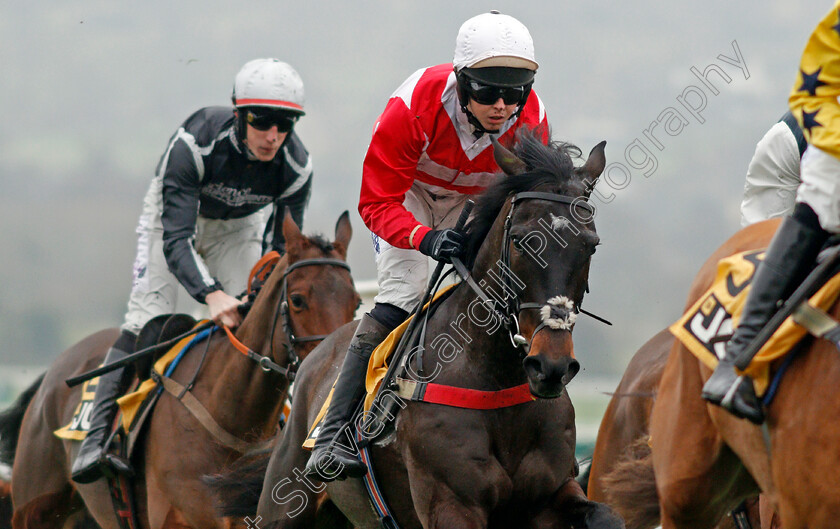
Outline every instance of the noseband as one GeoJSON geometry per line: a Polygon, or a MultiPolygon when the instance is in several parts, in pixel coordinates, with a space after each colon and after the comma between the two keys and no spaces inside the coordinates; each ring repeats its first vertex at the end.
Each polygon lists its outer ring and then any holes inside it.
{"type": "Polygon", "coordinates": [[[592,316],[564,296],[556,296],[544,303],[529,302],[521,303],[515,294],[508,298],[507,293],[515,293],[511,278],[512,277],[510,250],[512,243],[510,232],[512,225],[512,220],[517,204],[527,200],[543,200],[580,207],[594,215],[594,210],[585,197],[572,197],[544,192],[529,191],[515,194],[511,200],[511,207],[504,223],[504,230],[500,260],[502,268],[501,278],[503,282],[503,300],[491,298],[473,279],[463,263],[458,259],[453,259],[453,264],[457,272],[479,297],[487,308],[493,312],[507,330],[512,346],[523,349],[519,356],[526,357],[530,345],[537,333],[547,327],[551,330],[570,330],[577,313],[581,312],[592,316]],[[534,330],[530,341],[521,334],[519,323],[519,315],[522,310],[541,310],[543,316],[542,321],[534,330]],[[556,310],[561,318],[552,318],[556,310]]]}

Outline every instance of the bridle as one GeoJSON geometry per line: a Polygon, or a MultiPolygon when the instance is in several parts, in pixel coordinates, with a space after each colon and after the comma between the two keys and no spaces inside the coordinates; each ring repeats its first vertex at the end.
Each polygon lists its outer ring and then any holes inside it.
{"type": "MultiPolygon", "coordinates": [[[[234,336],[233,332],[226,326],[223,327],[230,341],[235,348],[257,363],[262,370],[266,372],[273,371],[286,377],[289,381],[293,381],[301,359],[295,348],[296,344],[318,341],[323,340],[328,335],[313,335],[301,337],[295,336],[293,329],[287,300],[288,284],[288,276],[296,269],[308,266],[336,266],[351,271],[349,266],[344,260],[333,258],[312,258],[302,260],[289,265],[283,273],[280,294],[268,335],[270,351],[269,356],[264,356],[254,351],[246,346],[234,336]],[[283,344],[287,353],[287,366],[283,367],[274,362],[274,334],[277,323],[281,316],[285,340],[283,344]]],[[[278,254],[273,263],[280,259],[278,254]]]]}
{"type": "Polygon", "coordinates": [[[287,352],[288,366],[287,370],[290,374],[296,371],[301,359],[295,348],[297,344],[322,341],[328,335],[312,335],[300,337],[296,336],[293,330],[287,297],[288,293],[288,276],[297,269],[309,266],[337,266],[350,272],[350,267],[345,261],[334,258],[312,258],[298,261],[288,266],[283,275],[278,305],[276,306],[272,324],[269,331],[270,356],[274,359],[274,334],[278,319],[282,318],[282,324],[285,338],[283,345],[287,352]]]}
{"type": "MultiPolygon", "coordinates": [[[[460,259],[453,259],[454,268],[464,281],[479,296],[486,308],[494,313],[504,327],[514,348],[521,349],[520,356],[525,357],[528,353],[530,344],[538,333],[547,327],[551,330],[545,319],[536,327],[529,340],[521,334],[519,322],[521,310],[541,310],[552,305],[545,303],[528,302],[522,303],[515,293],[512,276],[510,250],[512,243],[511,235],[512,219],[517,205],[527,200],[544,200],[579,207],[588,211],[590,215],[594,214],[594,209],[584,196],[572,197],[545,192],[527,191],[515,194],[511,200],[511,206],[504,222],[504,231],[499,261],[502,271],[501,276],[504,299],[496,299],[488,295],[482,287],[472,278],[470,273],[460,259]]],[[[577,303],[572,310],[576,313],[583,313],[609,324],[609,322],[584,310],[577,303]]]]}

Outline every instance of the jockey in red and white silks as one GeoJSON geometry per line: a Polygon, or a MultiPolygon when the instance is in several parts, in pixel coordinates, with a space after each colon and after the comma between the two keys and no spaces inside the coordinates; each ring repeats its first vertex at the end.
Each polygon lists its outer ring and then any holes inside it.
{"type": "MultiPolygon", "coordinates": [[[[410,312],[419,301],[428,276],[428,257],[415,250],[430,229],[452,228],[468,196],[481,192],[492,180],[499,170],[494,160],[490,137],[478,131],[461,108],[453,64],[443,64],[416,71],[394,92],[374,127],[373,136],[364,162],[359,211],[363,220],[372,233],[378,273],[379,293],[374,301],[393,305],[410,312]]],[[[519,115],[512,117],[502,125],[497,137],[502,144],[509,145],[520,127],[539,128],[543,141],[548,141],[548,125],[545,107],[535,92],[531,91],[519,115]]]]}
{"type": "Polygon", "coordinates": [[[392,95],[374,127],[371,142],[364,161],[359,209],[362,219],[372,233],[378,273],[379,292],[373,309],[363,316],[350,342],[325,416],[304,473],[324,481],[364,475],[366,468],[355,453],[346,453],[333,443],[351,424],[352,412],[364,393],[365,375],[373,349],[417,306],[428,279],[428,257],[445,264],[464,254],[465,235],[454,228],[466,198],[483,190],[500,170],[493,157],[492,134],[508,147],[522,127],[533,128],[545,143],[550,139],[546,115],[541,99],[531,90],[538,66],[529,29],[515,18],[493,11],[468,19],[459,29],[452,63],[421,69],[410,76],[392,95]]]}

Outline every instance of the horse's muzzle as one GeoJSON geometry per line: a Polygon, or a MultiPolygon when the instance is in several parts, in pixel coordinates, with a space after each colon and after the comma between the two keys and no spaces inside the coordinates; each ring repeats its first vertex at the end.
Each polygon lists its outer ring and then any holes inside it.
{"type": "Polygon", "coordinates": [[[536,354],[525,358],[522,363],[527,376],[530,390],[533,395],[539,398],[555,398],[561,395],[565,387],[574,377],[580,369],[579,363],[573,357],[565,356],[558,359],[551,359],[541,354],[536,354]]]}

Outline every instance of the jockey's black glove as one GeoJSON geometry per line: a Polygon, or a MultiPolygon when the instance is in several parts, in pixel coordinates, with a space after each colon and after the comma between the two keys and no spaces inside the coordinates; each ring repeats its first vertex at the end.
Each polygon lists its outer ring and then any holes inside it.
{"type": "Polygon", "coordinates": [[[466,238],[462,232],[450,228],[441,230],[432,230],[425,235],[418,248],[420,252],[438,261],[446,263],[451,263],[452,258],[460,257],[465,250],[466,238]]]}

